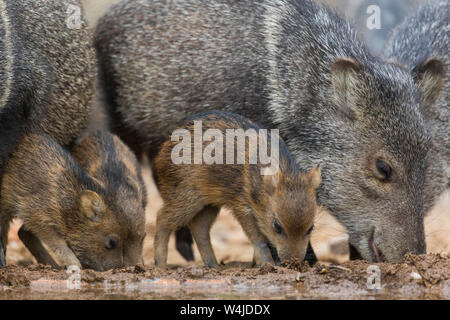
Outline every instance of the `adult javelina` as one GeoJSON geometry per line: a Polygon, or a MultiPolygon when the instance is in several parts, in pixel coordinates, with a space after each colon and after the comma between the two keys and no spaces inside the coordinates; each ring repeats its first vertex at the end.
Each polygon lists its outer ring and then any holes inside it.
{"type": "MultiPolygon", "coordinates": [[[[44,131],[62,145],[67,145],[73,141],[85,126],[93,93],[95,72],[95,52],[85,23],[81,19],[79,28],[70,24],[69,4],[81,8],[77,1],[54,0],[44,1],[22,0],[16,1],[0,0],[0,29],[2,36],[0,42],[1,67],[0,72],[0,100],[1,160],[0,167],[2,167],[10,151],[24,127],[33,131],[44,131]]],[[[71,12],[76,15],[77,11],[71,12]]]]}
{"type": "Polygon", "coordinates": [[[429,158],[430,165],[428,169],[425,185],[425,205],[427,210],[450,182],[450,110],[449,106],[450,78],[450,5],[449,1],[431,1],[421,6],[396,29],[387,47],[387,57],[397,63],[404,65],[411,74],[419,87],[422,99],[423,111],[432,135],[432,146],[429,158]],[[443,85],[443,90],[439,92],[435,89],[443,85]],[[433,84],[433,80],[441,82],[433,84]]]}
{"type": "Polygon", "coordinates": [[[94,80],[96,71],[95,52],[86,24],[79,14],[81,6],[77,0],[49,0],[45,1],[25,0],[0,0],[0,175],[11,151],[25,129],[29,132],[45,132],[63,146],[70,144],[85,126],[94,89],[94,80]]]}
{"type": "Polygon", "coordinates": [[[145,222],[146,190],[142,177],[139,163],[134,154],[118,137],[106,131],[100,130],[86,134],[72,149],[71,152],[74,157],[86,172],[100,184],[105,190],[108,195],[108,200],[114,203],[115,212],[127,223],[127,237],[123,239],[124,261],[124,266],[132,266],[138,264],[143,264],[142,252],[145,235],[145,222]]]}
{"type": "MultiPolygon", "coordinates": [[[[422,192],[430,139],[420,109],[419,93],[410,74],[401,68],[372,56],[357,37],[353,28],[333,12],[309,0],[239,1],[224,0],[204,1],[197,0],[175,1],[125,0],[115,5],[101,21],[95,39],[101,62],[103,78],[115,118],[115,128],[129,144],[146,150],[151,159],[179,121],[189,115],[206,110],[219,109],[240,114],[269,128],[277,128],[302,168],[308,169],[321,163],[323,182],[318,192],[319,200],[348,230],[351,243],[365,259],[397,261],[408,251],[425,253],[422,192]]],[[[433,85],[437,82],[431,81],[425,85],[433,85]]]]}
{"type": "Polygon", "coordinates": [[[19,237],[40,263],[63,267],[75,265],[102,271],[115,267],[123,267],[123,248],[127,233],[127,224],[124,218],[116,214],[114,204],[110,200],[106,191],[82,169],[69,153],[47,135],[26,134],[19,141],[9,159],[4,171],[0,202],[0,239],[5,248],[10,221],[14,218],[19,218],[25,221],[19,232],[19,237]],[[46,245],[56,258],[56,263],[42,244],[46,245]]]}

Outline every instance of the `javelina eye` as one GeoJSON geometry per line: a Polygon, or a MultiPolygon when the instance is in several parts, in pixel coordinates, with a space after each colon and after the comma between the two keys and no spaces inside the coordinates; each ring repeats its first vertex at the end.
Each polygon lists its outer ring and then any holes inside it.
{"type": "Polygon", "coordinates": [[[311,233],[314,229],[314,225],[312,225],[308,230],[306,234],[306,235],[310,235],[311,233]]]}
{"type": "Polygon", "coordinates": [[[283,234],[283,230],[280,224],[276,219],[273,223],[273,227],[275,232],[278,234],[283,234]]]}
{"type": "Polygon", "coordinates": [[[377,159],[376,162],[376,168],[378,172],[381,176],[379,176],[380,180],[385,181],[389,180],[391,176],[392,172],[392,169],[385,161],[377,159]]]}
{"type": "Polygon", "coordinates": [[[106,242],[106,248],[112,250],[117,248],[119,241],[119,237],[116,235],[110,235],[112,236],[107,237],[106,242]]]}

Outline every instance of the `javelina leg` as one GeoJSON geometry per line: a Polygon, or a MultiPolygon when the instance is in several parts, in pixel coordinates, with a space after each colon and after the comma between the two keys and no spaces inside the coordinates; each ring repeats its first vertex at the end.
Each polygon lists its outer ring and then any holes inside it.
{"type": "Polygon", "coordinates": [[[317,263],[318,261],[317,257],[311,245],[311,241],[310,243],[309,241],[307,250],[304,261],[305,259],[311,267],[317,263]]]}
{"type": "Polygon", "coordinates": [[[267,240],[258,227],[257,222],[252,213],[248,212],[241,212],[234,210],[233,212],[247,236],[252,244],[254,248],[254,261],[258,267],[259,266],[267,262],[274,263],[270,249],[267,244],[267,240]]]}
{"type": "Polygon", "coordinates": [[[165,205],[157,212],[156,231],[154,241],[155,258],[154,256],[155,267],[164,268],[167,266],[168,244],[170,236],[172,230],[170,221],[171,215],[171,211],[167,205],[165,205]]]}
{"type": "Polygon", "coordinates": [[[58,265],[50,255],[41,242],[34,234],[29,231],[25,230],[22,226],[19,230],[18,235],[20,239],[31,253],[36,259],[39,264],[51,265],[54,268],[58,268],[58,265]]]}
{"type": "Polygon", "coordinates": [[[203,261],[205,265],[212,268],[216,268],[218,265],[211,243],[210,235],[210,231],[211,227],[217,216],[219,212],[219,208],[210,206],[207,206],[198,213],[189,224],[189,228],[196,243],[203,261]]]}
{"type": "Polygon", "coordinates": [[[35,235],[37,238],[48,246],[49,250],[53,252],[58,263],[58,267],[62,267],[77,266],[81,268],[81,265],[78,259],[73,252],[67,245],[66,241],[62,238],[55,231],[45,230],[47,231],[35,235]]]}
{"type": "Polygon", "coordinates": [[[154,241],[155,255],[155,267],[164,268],[167,266],[168,243],[170,237],[171,231],[165,228],[164,228],[157,223],[157,228],[154,241]]]}
{"type": "Polygon", "coordinates": [[[202,209],[204,205],[197,201],[199,199],[183,199],[182,201],[168,202],[159,210],[157,216],[156,231],[154,243],[155,253],[155,266],[165,268],[167,264],[167,260],[168,244],[171,233],[179,228],[188,224],[197,214],[202,209]]]}
{"type": "Polygon", "coordinates": [[[0,268],[6,266],[6,249],[8,236],[9,228],[9,221],[6,225],[4,224],[0,224],[0,268]]]}
{"type": "Polygon", "coordinates": [[[3,243],[2,242],[1,240],[0,243],[0,268],[6,266],[6,256],[3,243]]]}
{"type": "MultiPolygon", "coordinates": [[[[278,266],[281,265],[281,261],[278,255],[277,249],[268,241],[266,243],[270,251],[275,264],[276,265],[278,266]]],[[[256,252],[255,250],[253,257],[252,264],[252,266],[256,266],[256,260],[255,256],[256,252]]]]}
{"type": "Polygon", "coordinates": [[[186,261],[194,261],[194,255],[192,245],[193,245],[193,241],[191,233],[188,227],[185,226],[176,231],[176,236],[175,234],[176,242],[176,247],[177,251],[181,254],[186,261]]]}

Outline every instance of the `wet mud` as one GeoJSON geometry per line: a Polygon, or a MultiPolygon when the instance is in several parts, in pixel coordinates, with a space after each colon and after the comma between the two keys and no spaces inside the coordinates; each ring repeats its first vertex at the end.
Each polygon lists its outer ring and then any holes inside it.
{"type": "Polygon", "coordinates": [[[430,254],[421,256],[407,255],[402,263],[396,264],[383,263],[373,264],[363,261],[349,261],[342,264],[320,264],[310,267],[306,264],[293,261],[285,263],[281,266],[266,265],[253,269],[249,263],[230,262],[216,270],[198,266],[171,266],[166,270],[140,266],[101,272],[90,270],[82,270],[79,274],[64,270],[56,270],[47,266],[31,265],[26,267],[10,266],[0,270],[0,299],[192,299],[419,299],[450,299],[450,260],[447,254],[430,254]]]}

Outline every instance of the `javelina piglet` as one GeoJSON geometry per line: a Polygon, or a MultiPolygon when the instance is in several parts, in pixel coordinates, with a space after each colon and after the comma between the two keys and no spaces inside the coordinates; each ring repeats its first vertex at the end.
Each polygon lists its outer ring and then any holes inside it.
{"type": "Polygon", "coordinates": [[[321,182],[320,169],[316,168],[306,173],[301,173],[298,166],[284,143],[278,135],[262,131],[260,126],[241,116],[226,112],[212,111],[198,114],[189,119],[172,134],[172,138],[164,143],[156,159],[156,179],[164,204],[158,213],[155,240],[155,266],[162,267],[166,266],[169,235],[183,226],[189,226],[204,263],[211,268],[218,266],[210,241],[210,229],[221,207],[229,208],[244,230],[254,248],[254,260],[257,265],[274,261],[269,246],[273,245],[282,260],[293,258],[304,259],[313,225],[315,214],[318,208],[315,192],[321,182]],[[261,156],[269,150],[271,155],[263,163],[261,156]],[[175,141],[177,136],[182,138],[181,142],[175,141]],[[260,155],[258,160],[256,155],[257,147],[260,155]]]}
{"type": "Polygon", "coordinates": [[[127,235],[127,225],[123,218],[114,213],[105,196],[105,189],[88,176],[68,152],[47,135],[28,134],[23,136],[14,150],[5,168],[0,200],[0,231],[2,243],[6,245],[9,223],[14,218],[23,219],[23,225],[19,232],[19,237],[40,263],[49,264],[55,267],[65,267],[73,265],[98,270],[105,270],[123,265],[123,245],[127,235]],[[53,255],[48,254],[45,245],[53,255]]]}
{"type": "Polygon", "coordinates": [[[127,238],[123,239],[124,266],[132,266],[138,264],[143,264],[142,251],[145,234],[145,221],[146,191],[141,172],[139,163],[133,152],[116,136],[106,131],[99,131],[88,133],[72,148],[71,153],[85,171],[104,188],[107,194],[108,202],[116,204],[114,212],[126,221],[128,230],[127,238]]]}

